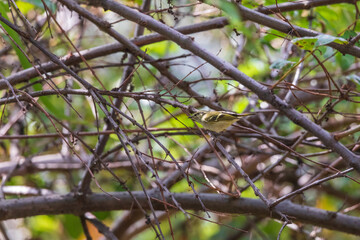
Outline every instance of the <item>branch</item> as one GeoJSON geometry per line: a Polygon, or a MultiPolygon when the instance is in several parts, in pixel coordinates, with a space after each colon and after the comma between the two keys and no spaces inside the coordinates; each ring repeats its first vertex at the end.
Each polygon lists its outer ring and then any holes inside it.
{"type": "Polygon", "coordinates": [[[272,14],[280,12],[284,12],[298,10],[310,9],[318,6],[322,6],[341,3],[356,4],[357,1],[360,1],[358,0],[313,0],[309,1],[288,2],[275,5],[263,6],[258,7],[257,11],[258,11],[264,14],[272,14]]]}
{"type": "MultiPolygon", "coordinates": [[[[18,218],[22,218],[39,215],[60,214],[75,214],[80,215],[90,211],[128,210],[136,207],[133,202],[133,198],[127,192],[118,192],[116,193],[110,193],[113,197],[106,194],[91,194],[84,198],[78,198],[71,194],[63,195],[57,195],[42,197],[31,197],[23,199],[12,199],[0,202],[0,210],[1,208],[0,220],[4,220],[18,218]]],[[[360,235],[360,218],[347,215],[335,212],[327,211],[311,207],[296,204],[286,201],[279,204],[273,209],[287,215],[291,220],[339,231],[353,234],[360,235]]],[[[273,211],[270,211],[262,201],[257,199],[242,198],[238,199],[217,194],[199,194],[207,208],[212,211],[233,214],[251,214],[256,216],[269,217],[278,219],[281,217],[273,211]]],[[[173,194],[182,207],[187,210],[203,210],[203,208],[194,194],[173,194]]],[[[161,194],[149,193],[153,206],[155,210],[164,210],[164,203],[161,194]]],[[[143,192],[132,192],[133,196],[137,199],[144,209],[149,209],[147,198],[143,192]]],[[[171,202],[172,197],[168,194],[164,194],[166,202],[171,202]]]]}
{"type": "MultiPolygon", "coordinates": [[[[333,138],[333,136],[318,125],[312,122],[277,96],[273,94],[271,90],[264,86],[260,83],[241,72],[235,67],[199,46],[194,40],[193,38],[186,36],[164,24],[148,16],[138,12],[128,7],[111,0],[93,1],[90,3],[99,5],[106,9],[110,9],[129,20],[140,24],[167,37],[168,39],[173,41],[183,48],[188,50],[214,66],[221,72],[231,77],[254,92],[262,100],[267,102],[279,110],[284,114],[292,121],[296,124],[302,127],[316,136],[328,147],[343,157],[346,162],[360,173],[360,157],[356,155],[340,143],[333,138]]],[[[261,14],[240,6],[240,9],[244,9],[253,14],[261,14]]],[[[266,15],[262,14],[260,15],[267,17],[266,15]]],[[[286,24],[280,21],[282,24],[286,24]]]]}
{"type": "MultiPolygon", "coordinates": [[[[205,22],[177,28],[176,29],[184,34],[189,34],[199,32],[206,31],[217,28],[221,28],[227,25],[228,23],[227,19],[223,17],[215,18],[205,22]]],[[[81,51],[80,52],[83,57],[88,60],[127,50],[124,45],[117,43],[112,43],[81,51]]],[[[7,79],[11,85],[14,85],[26,81],[38,76],[38,73],[34,67],[17,72],[8,77],[7,79]]],[[[162,41],[167,39],[165,37],[158,34],[149,34],[149,35],[140,37],[135,39],[131,39],[132,42],[138,46],[142,46],[153,43],[162,41]]],[[[72,53],[60,58],[63,63],[68,66],[76,64],[83,62],[81,58],[78,53],[72,53]]],[[[41,64],[41,68],[37,70],[43,73],[45,72],[49,72],[61,69],[61,66],[51,61],[46,63],[41,64]]],[[[0,90],[7,88],[6,80],[0,79],[0,90]]]]}
{"type": "MultiPolygon", "coordinates": [[[[237,5],[239,11],[244,21],[249,20],[260,24],[279,31],[293,36],[302,37],[313,37],[322,34],[316,31],[304,28],[302,28],[292,24],[291,25],[283,21],[266,15],[250,9],[245,7],[241,5],[237,5]]],[[[356,57],[360,57],[360,48],[355,46],[345,45],[338,44],[333,42],[326,45],[337,50],[343,54],[348,54],[352,55],[356,57]]]]}

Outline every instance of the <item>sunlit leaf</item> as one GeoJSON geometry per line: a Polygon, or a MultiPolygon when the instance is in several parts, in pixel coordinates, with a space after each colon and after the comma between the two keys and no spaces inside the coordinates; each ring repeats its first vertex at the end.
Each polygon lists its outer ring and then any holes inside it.
{"type": "Polygon", "coordinates": [[[317,38],[315,37],[305,37],[301,38],[297,38],[292,40],[291,42],[298,47],[305,50],[312,51],[315,47],[316,41],[317,43],[317,38]]]}
{"type": "Polygon", "coordinates": [[[23,1],[17,1],[16,4],[19,9],[23,14],[27,14],[30,10],[33,10],[35,6],[33,4],[23,1]]]}
{"type": "Polygon", "coordinates": [[[300,48],[306,50],[311,51],[315,49],[317,47],[321,46],[334,42],[340,44],[347,44],[348,42],[346,39],[338,37],[336,37],[329,35],[323,34],[315,37],[305,37],[293,39],[292,42],[294,44],[300,48]]]}
{"type": "Polygon", "coordinates": [[[249,99],[245,97],[241,97],[243,98],[238,99],[235,105],[234,106],[234,111],[238,113],[242,113],[245,110],[249,103],[249,99]]]}
{"type": "MultiPolygon", "coordinates": [[[[42,1],[40,0],[23,0],[23,2],[27,2],[32,4],[36,6],[40,9],[44,9],[44,5],[42,1]]],[[[45,3],[53,13],[56,9],[56,5],[53,1],[49,0],[44,0],[45,3]]]]}

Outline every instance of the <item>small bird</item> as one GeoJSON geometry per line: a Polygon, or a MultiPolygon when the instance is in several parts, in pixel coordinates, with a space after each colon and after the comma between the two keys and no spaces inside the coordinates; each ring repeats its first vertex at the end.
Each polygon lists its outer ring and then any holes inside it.
{"type": "Polygon", "coordinates": [[[218,133],[226,129],[234,123],[238,121],[240,118],[251,115],[255,115],[257,113],[250,113],[238,114],[230,112],[222,111],[199,111],[190,116],[191,119],[201,124],[204,128],[218,133]]]}

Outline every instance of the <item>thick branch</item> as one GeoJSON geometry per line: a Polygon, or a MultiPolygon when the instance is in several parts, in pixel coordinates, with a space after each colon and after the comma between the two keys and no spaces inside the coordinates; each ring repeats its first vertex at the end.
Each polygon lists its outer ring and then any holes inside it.
{"type": "MultiPolygon", "coordinates": [[[[93,194],[89,195],[85,198],[78,198],[72,194],[41,197],[31,197],[23,199],[13,199],[0,202],[0,210],[1,208],[0,220],[29,217],[31,216],[49,214],[64,214],[68,213],[80,215],[88,211],[97,211],[128,210],[137,206],[133,202],[133,198],[126,192],[111,193],[114,199],[105,194],[93,194]]],[[[287,215],[291,220],[314,225],[330,229],[353,234],[360,235],[360,218],[339,213],[322,210],[316,208],[299,205],[288,202],[283,202],[276,206],[274,210],[281,212],[287,215]]],[[[233,214],[251,214],[257,216],[263,216],[274,218],[279,218],[275,211],[271,212],[261,200],[244,198],[237,199],[217,194],[200,194],[200,197],[203,201],[207,209],[218,212],[233,214]]],[[[174,196],[184,209],[191,210],[204,210],[194,194],[181,194],[174,194],[174,196]]],[[[164,210],[163,198],[158,194],[149,194],[152,200],[153,206],[155,210],[164,210]]],[[[133,194],[145,210],[149,208],[145,194],[142,192],[133,192],[133,194]]],[[[171,202],[171,196],[165,193],[165,198],[167,202],[171,202]]]]}

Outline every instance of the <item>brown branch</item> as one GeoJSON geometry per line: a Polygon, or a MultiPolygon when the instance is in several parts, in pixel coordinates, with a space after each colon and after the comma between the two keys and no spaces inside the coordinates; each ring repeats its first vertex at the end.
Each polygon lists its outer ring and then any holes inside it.
{"type": "MultiPolygon", "coordinates": [[[[293,25],[290,26],[287,22],[274,18],[250,9],[245,7],[241,5],[237,5],[240,14],[244,21],[247,20],[252,21],[287,34],[298,37],[312,37],[317,36],[323,34],[316,31],[300,27],[293,25]]],[[[358,47],[338,44],[333,42],[326,45],[337,50],[343,54],[349,54],[360,58],[360,48],[358,47]]]]}
{"type": "MultiPolygon", "coordinates": [[[[79,215],[86,212],[101,211],[124,210],[128,210],[134,207],[133,198],[127,192],[118,192],[114,193],[109,193],[114,197],[110,197],[106,194],[91,194],[84,198],[80,198],[76,197],[71,194],[61,195],[54,195],[51,197],[31,197],[23,199],[11,199],[0,202],[0,210],[1,208],[0,220],[4,220],[18,218],[22,218],[39,215],[68,214],[66,213],[79,215]]],[[[296,204],[286,201],[279,204],[274,209],[287,215],[291,219],[295,221],[322,227],[351,234],[360,235],[360,218],[335,212],[327,211],[316,208],[296,204]]],[[[248,214],[279,219],[280,216],[275,213],[270,211],[267,207],[261,200],[244,198],[237,199],[217,194],[200,194],[200,197],[208,209],[212,211],[233,214],[248,214]]],[[[183,208],[187,210],[204,210],[198,200],[198,195],[179,193],[174,195],[183,208]]],[[[164,210],[162,198],[161,194],[149,193],[154,209],[159,210],[164,210]]],[[[146,197],[143,192],[131,192],[144,209],[149,209],[146,197]]],[[[164,194],[167,202],[171,202],[171,195],[164,194]]]]}
{"type": "MultiPolygon", "coordinates": [[[[117,43],[112,43],[81,51],[80,52],[83,57],[88,60],[104,56],[118,52],[125,51],[127,46],[117,43]]],[[[215,18],[205,22],[177,28],[178,31],[185,34],[189,34],[199,32],[206,31],[217,28],[222,28],[228,24],[228,20],[222,17],[220,18],[215,18]]],[[[14,85],[31,79],[38,76],[38,71],[34,68],[30,68],[18,72],[8,77],[7,79],[11,85],[14,85]]],[[[153,43],[165,40],[167,39],[159,34],[150,34],[138,38],[130,40],[138,46],[142,46],[153,43]]],[[[81,57],[76,53],[72,53],[60,58],[63,63],[68,66],[77,64],[82,62],[81,57]]],[[[50,72],[61,69],[61,67],[55,63],[51,62],[41,64],[41,69],[38,69],[41,73],[50,72]]],[[[0,79],[0,90],[7,88],[7,84],[5,80],[0,79]]]]}
{"type": "MultiPolygon", "coordinates": [[[[202,48],[190,37],[185,36],[177,31],[168,27],[168,26],[150,17],[136,11],[116,2],[110,0],[94,1],[88,1],[96,6],[101,6],[106,9],[110,9],[129,20],[136,22],[165,36],[176,43],[181,47],[190,51],[194,54],[200,57],[215,67],[221,72],[231,77],[251,90],[262,100],[266,101],[286,115],[291,121],[307,130],[316,136],[328,147],[341,156],[353,167],[360,173],[360,157],[350,151],[340,143],[335,140],[330,133],[326,131],[318,125],[312,122],[300,113],[290,106],[277,96],[273,94],[270,90],[255,80],[246,75],[233,66],[206,50],[202,48]]],[[[239,6],[240,12],[248,18],[253,18],[259,21],[264,22],[270,21],[275,27],[281,24],[282,28],[286,27],[286,32],[290,32],[292,29],[286,23],[272,18],[268,20],[268,16],[246,8],[242,6],[239,6]]],[[[296,29],[300,31],[311,32],[313,34],[317,34],[312,31],[305,29],[296,29]]],[[[360,48],[358,50],[359,55],[360,57],[360,48]]],[[[348,48],[353,49],[354,47],[348,48]]]]}
{"type": "Polygon", "coordinates": [[[298,10],[302,10],[309,9],[320,6],[324,6],[334,4],[345,3],[352,4],[356,4],[357,1],[360,1],[358,0],[313,0],[309,1],[306,1],[288,2],[275,5],[263,6],[258,7],[257,10],[258,11],[264,14],[272,14],[280,12],[284,12],[298,10]]]}

